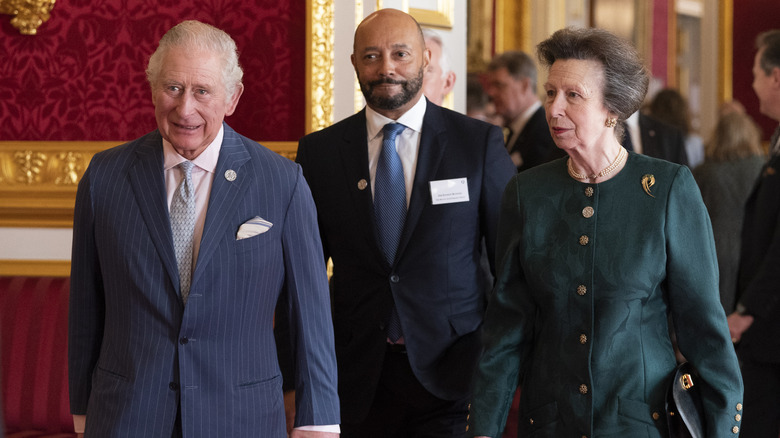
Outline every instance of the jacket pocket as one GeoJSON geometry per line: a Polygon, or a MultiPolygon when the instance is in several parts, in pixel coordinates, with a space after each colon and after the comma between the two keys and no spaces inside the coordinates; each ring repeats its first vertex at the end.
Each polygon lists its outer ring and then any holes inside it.
{"type": "Polygon", "coordinates": [[[471,311],[449,316],[449,322],[451,327],[458,336],[462,336],[475,331],[479,328],[483,320],[483,311],[479,310],[480,311],[471,311]]]}

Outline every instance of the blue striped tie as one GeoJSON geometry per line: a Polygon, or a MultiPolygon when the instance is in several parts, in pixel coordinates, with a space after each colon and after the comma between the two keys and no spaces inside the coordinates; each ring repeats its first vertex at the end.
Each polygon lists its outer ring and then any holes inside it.
{"type": "Polygon", "coordinates": [[[195,223],[195,195],[191,172],[194,165],[191,161],[184,161],[178,165],[185,175],[173,196],[170,209],[171,224],[173,235],[174,247],[180,278],[180,291],[182,300],[185,305],[190,290],[193,260],[193,243],[195,223]]]}
{"type": "MultiPolygon", "coordinates": [[[[378,232],[381,246],[387,261],[392,266],[394,262],[405,220],[406,212],[406,194],[404,174],[402,164],[396,149],[396,136],[406,128],[403,124],[391,123],[383,126],[383,135],[382,148],[377,165],[374,192],[374,205],[378,232]]],[[[394,306],[388,325],[387,335],[394,342],[398,340],[402,334],[398,315],[394,306]]]]}

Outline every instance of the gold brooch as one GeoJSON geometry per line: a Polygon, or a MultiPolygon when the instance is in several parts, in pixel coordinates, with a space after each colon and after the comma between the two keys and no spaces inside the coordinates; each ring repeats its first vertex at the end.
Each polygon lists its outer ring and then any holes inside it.
{"type": "Polygon", "coordinates": [[[655,197],[651,192],[651,188],[655,183],[655,179],[654,175],[650,174],[645,174],[642,178],[641,183],[642,181],[642,186],[644,190],[647,194],[648,195],[654,198],[655,197]]]}

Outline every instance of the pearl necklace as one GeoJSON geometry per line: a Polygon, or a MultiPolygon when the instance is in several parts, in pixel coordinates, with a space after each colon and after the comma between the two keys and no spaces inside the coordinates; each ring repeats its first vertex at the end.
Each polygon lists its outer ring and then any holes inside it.
{"type": "Polygon", "coordinates": [[[576,171],[573,166],[571,156],[567,161],[568,174],[575,179],[581,180],[584,179],[595,179],[605,177],[614,171],[622,162],[625,157],[627,157],[627,152],[625,148],[621,146],[618,154],[614,161],[597,174],[589,175],[581,174],[576,171]]]}

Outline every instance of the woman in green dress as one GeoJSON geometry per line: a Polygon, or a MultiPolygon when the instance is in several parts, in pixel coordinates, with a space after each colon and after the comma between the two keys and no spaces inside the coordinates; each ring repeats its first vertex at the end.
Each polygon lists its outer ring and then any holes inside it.
{"type": "Polygon", "coordinates": [[[707,437],[736,437],[740,431],[742,380],[718,294],[718,271],[711,225],[695,182],[688,167],[628,152],[620,144],[621,122],[638,109],[647,90],[648,75],[634,47],[603,29],[560,29],[538,47],[540,61],[548,68],[544,107],[553,139],[569,156],[515,175],[505,190],[499,222],[496,287],[488,305],[484,326],[485,351],[480,361],[470,416],[470,432],[473,436],[499,436],[517,385],[522,387],[518,435],[525,437],[668,437],[664,399],[677,363],[667,321],[673,322],[680,350],[697,371],[707,437]]]}

